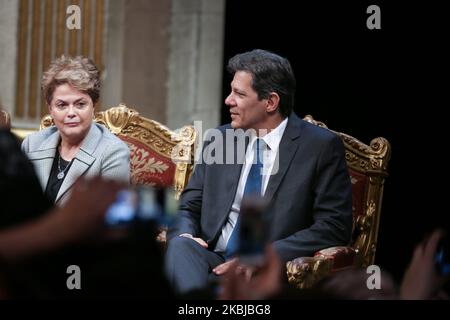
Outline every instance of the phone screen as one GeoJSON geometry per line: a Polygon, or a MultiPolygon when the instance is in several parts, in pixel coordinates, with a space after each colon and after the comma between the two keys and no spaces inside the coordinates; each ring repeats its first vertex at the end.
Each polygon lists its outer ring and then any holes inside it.
{"type": "Polygon", "coordinates": [[[122,225],[129,222],[134,220],[136,218],[137,196],[134,190],[122,190],[118,192],[116,201],[108,208],[105,218],[108,225],[122,225]]]}
{"type": "Polygon", "coordinates": [[[154,188],[143,186],[139,186],[122,190],[118,193],[116,201],[108,208],[105,218],[106,223],[111,226],[122,226],[132,224],[141,221],[152,221],[159,225],[169,226],[175,222],[178,207],[178,203],[175,197],[175,191],[171,188],[154,188]]]}
{"type": "Polygon", "coordinates": [[[239,258],[241,263],[251,265],[262,265],[264,262],[264,251],[268,238],[268,225],[265,218],[266,203],[260,198],[251,198],[242,201],[240,213],[240,225],[239,258]]]}
{"type": "Polygon", "coordinates": [[[442,276],[446,276],[450,275],[450,244],[449,237],[445,236],[441,241],[439,245],[438,246],[435,257],[436,267],[437,267],[438,271],[442,276]]]}

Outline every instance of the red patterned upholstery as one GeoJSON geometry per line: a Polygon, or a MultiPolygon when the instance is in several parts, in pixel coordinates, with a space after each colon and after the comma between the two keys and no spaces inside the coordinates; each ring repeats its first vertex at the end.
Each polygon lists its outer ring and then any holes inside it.
{"type": "Polygon", "coordinates": [[[154,186],[159,186],[163,187],[172,186],[174,182],[174,177],[176,168],[176,164],[169,158],[160,155],[143,143],[136,139],[122,135],[118,136],[127,143],[130,149],[131,183],[136,185],[140,184],[154,186]]]}

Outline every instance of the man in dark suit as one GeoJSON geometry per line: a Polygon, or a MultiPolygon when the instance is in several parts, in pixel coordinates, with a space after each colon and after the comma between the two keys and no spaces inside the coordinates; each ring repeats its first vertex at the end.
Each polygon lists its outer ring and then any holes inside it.
{"type": "Polygon", "coordinates": [[[180,294],[206,287],[211,278],[226,273],[235,259],[228,256],[234,227],[239,224],[239,215],[242,199],[247,193],[250,184],[255,185],[253,170],[255,162],[263,169],[257,185],[258,192],[269,205],[263,216],[270,226],[268,237],[283,263],[300,256],[312,256],[316,251],[330,246],[347,245],[350,240],[352,224],[351,195],[351,185],[344,156],[344,147],[339,137],[330,131],[300,120],[292,111],[294,102],[295,78],[288,60],[273,53],[262,50],[254,50],[230,58],[228,69],[234,76],[231,86],[231,92],[224,102],[230,109],[232,124],[217,128],[214,134],[214,141],[205,144],[202,161],[198,162],[180,201],[179,224],[170,234],[166,256],[166,269],[169,279],[180,294]],[[239,150],[238,142],[229,132],[244,131],[236,129],[244,129],[249,139],[243,154],[239,150]],[[263,162],[258,155],[256,148],[264,153],[263,162]],[[223,142],[222,147],[218,147],[218,142],[223,142]]]}

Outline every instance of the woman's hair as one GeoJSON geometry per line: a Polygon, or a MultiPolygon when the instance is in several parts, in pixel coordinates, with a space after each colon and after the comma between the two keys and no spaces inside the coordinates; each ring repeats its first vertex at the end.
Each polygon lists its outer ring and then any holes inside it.
{"type": "Polygon", "coordinates": [[[62,55],[61,57],[51,62],[50,66],[47,71],[43,73],[41,84],[44,97],[47,103],[50,104],[52,100],[54,91],[58,85],[69,84],[81,92],[88,94],[91,98],[94,104],[99,100],[100,94],[100,78],[98,69],[91,59],[78,56],[74,58],[62,55]]]}

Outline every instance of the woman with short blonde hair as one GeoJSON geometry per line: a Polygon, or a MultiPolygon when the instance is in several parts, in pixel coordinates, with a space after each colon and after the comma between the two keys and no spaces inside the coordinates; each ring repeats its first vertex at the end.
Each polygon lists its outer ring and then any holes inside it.
{"type": "Polygon", "coordinates": [[[128,146],[102,125],[94,123],[94,108],[100,97],[100,72],[94,63],[89,59],[79,56],[74,58],[66,56],[62,56],[52,62],[43,75],[41,85],[44,97],[50,114],[54,122],[54,126],[28,136],[22,144],[22,149],[28,156],[34,166],[42,187],[49,199],[58,204],[64,203],[67,199],[72,186],[80,176],[100,176],[129,183],[130,169],[130,152],[128,146]]]}

